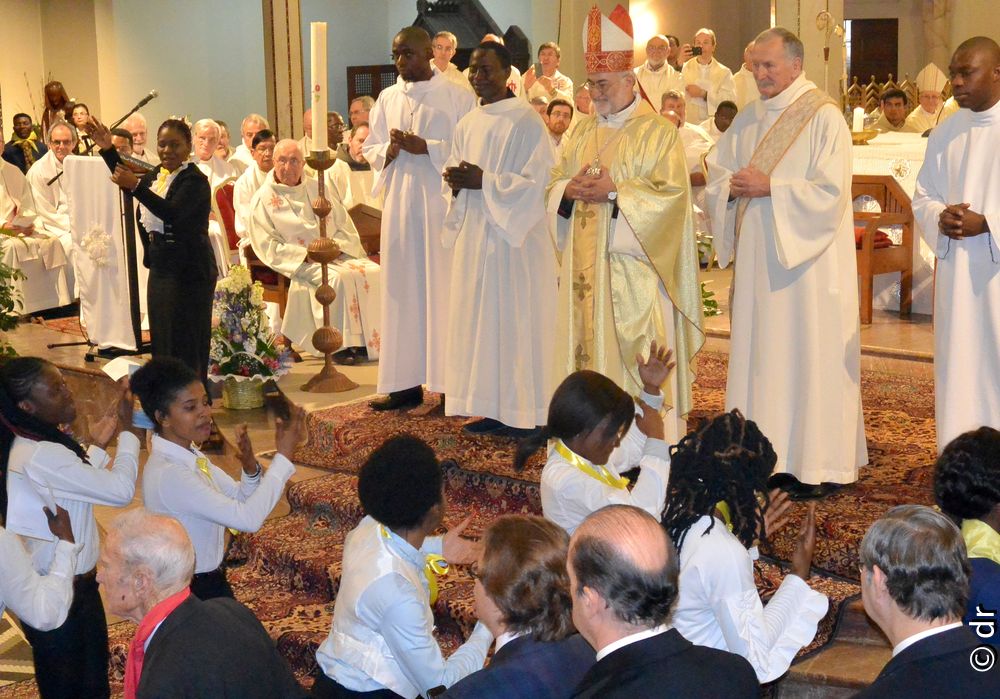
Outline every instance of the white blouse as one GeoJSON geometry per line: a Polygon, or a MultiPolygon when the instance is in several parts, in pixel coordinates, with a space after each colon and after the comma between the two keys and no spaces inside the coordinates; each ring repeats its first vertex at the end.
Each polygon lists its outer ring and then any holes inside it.
{"type": "Polygon", "coordinates": [[[74,569],[79,548],[76,544],[60,540],[56,542],[53,560],[47,575],[39,575],[33,568],[31,559],[18,536],[0,527],[0,616],[6,605],[24,623],[39,631],[48,631],[60,627],[65,621],[72,601],[74,569]]]}
{"type": "Polygon", "coordinates": [[[755,584],[753,564],[757,549],[748,551],[720,520],[704,515],[689,529],[680,549],[679,598],[672,617],[672,625],[692,643],[735,653],[744,657],[751,663],[761,683],[773,681],[786,672],[797,652],[814,638],[818,623],[828,611],[828,599],[796,575],[788,574],[765,608],[762,603],[755,584]],[[705,533],[714,520],[711,532],[705,533]]]}

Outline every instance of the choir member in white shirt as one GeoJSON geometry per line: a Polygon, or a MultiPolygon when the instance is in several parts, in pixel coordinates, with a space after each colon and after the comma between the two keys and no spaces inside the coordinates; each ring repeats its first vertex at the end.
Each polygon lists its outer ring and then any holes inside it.
{"type": "MultiPolygon", "coordinates": [[[[27,474],[33,481],[50,487],[57,505],[69,511],[75,540],[81,549],[74,569],[74,599],[65,622],[53,630],[44,631],[24,625],[25,636],[32,646],[39,690],[43,699],[79,697],[109,697],[107,623],[96,580],[95,567],[99,551],[98,530],[92,506],[122,507],[132,502],[138,468],[139,440],[126,429],[132,425],[132,398],[125,387],[105,415],[91,424],[91,446],[87,449],[59,427],[71,424],[76,418],[75,400],[59,370],[52,364],[36,357],[18,357],[7,361],[0,370],[0,470],[27,474]],[[111,469],[106,468],[111,459],[105,449],[117,433],[119,442],[111,469]]],[[[31,538],[25,542],[37,573],[59,569],[60,543],[31,538]]],[[[17,494],[11,493],[8,475],[8,496],[17,494]]]]}
{"type": "Polygon", "coordinates": [[[653,340],[648,360],[636,357],[643,388],[638,404],[610,379],[593,371],[585,370],[572,373],[557,388],[550,402],[547,425],[536,434],[520,441],[515,459],[515,468],[520,470],[531,455],[548,442],[548,457],[541,476],[541,502],[544,516],[572,534],[588,515],[609,504],[627,504],[639,507],[657,517],[662,509],[670,465],[668,446],[664,441],[663,398],[660,388],[674,367],[670,351],[653,340]],[[622,473],[636,467],[642,468],[632,490],[622,473]]]}
{"type": "Polygon", "coordinates": [[[748,659],[761,683],[773,681],[786,672],[797,652],[814,638],[818,623],[827,612],[828,599],[807,585],[815,541],[815,503],[809,505],[792,558],[792,569],[766,606],[761,603],[754,580],[753,561],[757,556],[756,542],[785,524],[790,503],[786,494],[773,490],[769,500],[764,495],[777,458],[769,440],[762,434],[756,424],[734,410],[716,417],[698,432],[686,435],[671,451],[671,472],[662,522],[678,550],[680,559],[679,599],[671,621],[677,630],[692,643],[735,653],[748,659]]]}
{"type": "Polygon", "coordinates": [[[253,140],[257,133],[270,128],[266,119],[261,114],[251,113],[242,120],[241,127],[241,142],[233,152],[229,159],[230,163],[238,166],[243,171],[252,166],[254,161],[253,152],[253,140]]]}
{"type": "Polygon", "coordinates": [[[145,412],[156,425],[143,475],[143,504],[149,511],[174,517],[184,526],[195,547],[196,565],[191,585],[192,592],[201,599],[233,595],[223,565],[227,530],[256,532],[282,495],[284,486],[296,469],[289,459],[303,434],[304,414],[301,408],[292,408],[289,421],[278,419],[275,434],[276,454],[269,468],[264,469],[257,460],[245,424],[237,428],[237,455],[242,467],[241,479],[238,483],[194,446],[208,439],[212,429],[211,409],[204,385],[186,365],[168,356],[151,359],[131,376],[130,383],[145,412]]]}
{"type": "Polygon", "coordinates": [[[483,623],[477,623],[468,640],[445,660],[435,637],[432,608],[437,598],[437,576],[451,564],[472,563],[478,558],[480,546],[459,536],[471,517],[441,537],[430,535],[440,527],[446,507],[441,467],[431,447],[414,436],[402,435],[391,438],[375,450],[361,469],[358,478],[358,497],[366,516],[346,537],[340,586],[337,594],[331,631],[315,654],[320,668],[312,696],[319,699],[361,696],[400,696],[406,699],[429,695],[430,689],[449,686],[482,667],[494,636],[483,623]]]}
{"type": "MultiPolygon", "coordinates": [[[[574,92],[572,80],[558,70],[561,59],[561,49],[555,42],[545,42],[538,48],[538,57],[542,72],[541,76],[536,74],[535,65],[530,66],[523,76],[524,95],[530,100],[536,97],[546,97],[548,101],[560,98],[568,101],[572,99],[574,92]]],[[[512,71],[517,69],[512,66],[512,71]]]]}
{"type": "MultiPolygon", "coordinates": [[[[57,506],[58,514],[53,515],[45,508],[50,530],[57,539],[53,562],[46,574],[40,575],[35,571],[31,559],[19,537],[0,526],[0,616],[4,613],[5,607],[15,614],[21,622],[41,631],[47,631],[60,627],[66,620],[73,597],[73,572],[80,548],[75,544],[68,512],[63,508],[57,506]]],[[[5,488],[1,498],[6,499],[4,474],[0,473],[0,487],[5,488]]]]}

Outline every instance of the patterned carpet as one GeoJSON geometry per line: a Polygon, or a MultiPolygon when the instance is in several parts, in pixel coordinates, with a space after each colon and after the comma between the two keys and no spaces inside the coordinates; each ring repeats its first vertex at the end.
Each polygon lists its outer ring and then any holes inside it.
{"type": "MultiPolygon", "coordinates": [[[[370,452],[389,435],[407,431],[428,441],[441,457],[457,461],[445,469],[445,490],[449,505],[445,525],[454,525],[471,512],[474,516],[469,534],[477,535],[500,514],[515,512],[540,513],[539,485],[542,455],[538,454],[521,474],[512,471],[513,440],[466,436],[461,430],[464,419],[446,418],[438,410],[423,416],[375,413],[361,401],[309,415],[310,442],[295,455],[298,462],[330,470],[330,474],[293,485],[288,492],[291,514],[268,522],[257,534],[241,536],[230,551],[230,578],[238,598],[254,610],[306,687],[315,665],[314,652],[329,630],[339,578],[344,537],[362,515],[357,499],[355,474],[370,452]]],[[[930,474],[934,456],[933,393],[932,382],[876,372],[863,372],[863,397],[871,465],[863,470],[859,481],[821,502],[817,514],[819,533],[811,585],[830,596],[831,608],[812,643],[799,654],[800,659],[824,646],[833,636],[843,608],[857,595],[857,543],[872,521],[893,505],[905,502],[931,502],[930,474]]],[[[472,578],[458,565],[443,579],[435,613],[439,641],[446,653],[455,648],[473,624],[472,578]]],[[[704,352],[700,357],[691,427],[723,409],[726,365],[726,355],[704,352]]],[[[772,541],[773,548],[755,565],[758,587],[767,600],[783,578],[780,561],[789,559],[798,522],[794,521],[772,541]]],[[[111,627],[113,658],[111,674],[115,690],[120,693],[125,650],[134,625],[123,623],[111,627]]],[[[0,689],[0,699],[34,697],[32,681],[0,689]]]]}

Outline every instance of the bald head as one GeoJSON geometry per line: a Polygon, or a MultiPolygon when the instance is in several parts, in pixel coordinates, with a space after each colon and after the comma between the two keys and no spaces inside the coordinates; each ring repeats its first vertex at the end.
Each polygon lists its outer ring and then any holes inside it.
{"type": "Polygon", "coordinates": [[[647,62],[650,68],[656,70],[660,68],[668,58],[670,50],[669,42],[666,36],[662,35],[655,35],[648,40],[646,47],[646,52],[647,62]]]}
{"type": "Polygon", "coordinates": [[[977,36],[963,42],[956,51],[949,65],[953,94],[960,107],[969,109],[974,112],[981,112],[992,108],[1000,99],[1000,47],[992,38],[977,36]]]}
{"type": "Polygon", "coordinates": [[[290,139],[281,139],[275,146],[273,157],[274,166],[273,171],[275,181],[282,185],[295,186],[301,182],[305,164],[305,160],[302,150],[297,141],[290,139]]]}
{"type": "Polygon", "coordinates": [[[432,40],[429,34],[422,28],[411,26],[403,29],[394,37],[392,45],[392,53],[393,61],[397,70],[405,82],[412,82],[425,81],[431,79],[433,73],[430,62],[433,58],[432,40]]]}
{"type": "Polygon", "coordinates": [[[495,42],[501,45],[505,44],[503,37],[499,35],[491,33],[487,33],[489,34],[484,35],[480,43],[495,42]]]}
{"type": "Polygon", "coordinates": [[[677,595],[678,566],[674,549],[665,531],[656,519],[642,509],[625,505],[612,505],[601,509],[589,516],[574,533],[570,541],[568,564],[574,588],[574,621],[579,617],[586,629],[580,629],[588,639],[602,636],[602,626],[650,628],[666,623],[677,595]],[[576,607],[578,598],[582,600],[596,597],[604,601],[596,605],[598,609],[607,609],[607,615],[600,611],[596,617],[586,618],[586,612],[578,614],[576,607]]]}

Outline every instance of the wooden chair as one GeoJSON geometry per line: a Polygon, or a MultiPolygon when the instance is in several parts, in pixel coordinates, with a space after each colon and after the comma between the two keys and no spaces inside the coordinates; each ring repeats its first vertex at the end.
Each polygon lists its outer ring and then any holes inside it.
{"type": "Polygon", "coordinates": [[[237,178],[229,177],[215,188],[211,202],[212,211],[216,218],[222,226],[226,234],[228,247],[231,252],[238,250],[239,237],[235,228],[234,185],[237,178]]]}
{"type": "Polygon", "coordinates": [[[861,246],[857,251],[857,267],[860,280],[859,296],[861,324],[872,323],[873,303],[873,279],[875,275],[899,272],[900,276],[900,317],[907,317],[911,314],[912,300],[914,221],[910,199],[892,176],[854,175],[852,183],[852,200],[867,194],[878,201],[882,209],[881,213],[867,213],[857,212],[853,214],[855,222],[865,222],[861,246]],[[901,224],[903,232],[901,244],[879,249],[874,248],[875,235],[879,227],[901,224]]]}

